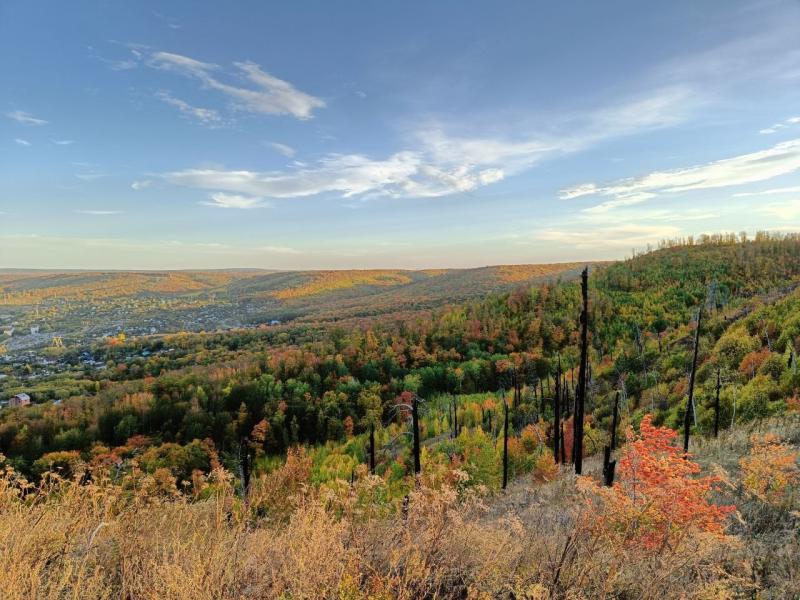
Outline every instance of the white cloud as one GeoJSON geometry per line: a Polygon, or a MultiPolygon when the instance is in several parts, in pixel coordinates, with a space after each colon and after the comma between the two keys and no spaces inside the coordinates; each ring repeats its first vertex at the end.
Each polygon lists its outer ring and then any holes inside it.
{"type": "Polygon", "coordinates": [[[114,215],[121,214],[123,211],[109,210],[103,210],[83,209],[79,209],[74,211],[75,213],[87,215],[100,216],[114,215]]]}
{"type": "Polygon", "coordinates": [[[207,205],[222,208],[251,209],[263,207],[267,205],[262,198],[222,193],[215,193],[210,196],[212,201],[203,203],[207,205]]]}
{"type": "Polygon", "coordinates": [[[773,195],[791,193],[800,193],[800,186],[790,186],[792,187],[774,188],[752,192],[744,192],[733,194],[733,197],[747,197],[752,196],[773,195]]]}
{"type": "Polygon", "coordinates": [[[152,180],[148,179],[141,179],[138,181],[134,181],[131,185],[131,190],[142,190],[149,187],[153,184],[152,180]]]}
{"type": "Polygon", "coordinates": [[[586,184],[582,184],[561,190],[560,197],[563,200],[568,200],[587,195],[597,194],[600,191],[598,187],[595,183],[588,183],[586,184]]]}
{"type": "Polygon", "coordinates": [[[168,104],[177,108],[183,114],[193,118],[207,125],[212,125],[220,122],[220,116],[218,112],[212,109],[193,106],[183,100],[173,97],[168,92],[157,92],[156,97],[168,104]]]}
{"type": "Polygon", "coordinates": [[[48,121],[34,117],[30,114],[24,111],[16,110],[5,114],[5,116],[20,123],[20,124],[38,126],[48,124],[48,121]]]}
{"type": "Polygon", "coordinates": [[[56,145],[60,145],[62,146],[67,145],[71,145],[75,143],[74,140],[52,140],[52,143],[56,145]]]}
{"type": "Polygon", "coordinates": [[[20,138],[16,138],[15,137],[14,142],[19,145],[28,147],[32,145],[30,141],[20,138]]]}
{"type": "Polygon", "coordinates": [[[277,198],[305,197],[326,193],[335,193],[345,197],[369,194],[403,197],[434,197],[471,190],[500,180],[503,176],[502,170],[492,168],[477,170],[469,166],[445,167],[426,162],[420,153],[407,151],[397,153],[383,160],[374,160],[361,155],[328,155],[310,167],[306,165],[285,171],[263,172],[208,169],[192,169],[165,174],[166,179],[175,184],[210,190],[221,190],[260,197],[277,198]]]}
{"type": "Polygon", "coordinates": [[[131,188],[138,191],[149,187],[153,184],[152,180],[138,180],[131,183],[131,188]]]}
{"type": "Polygon", "coordinates": [[[513,174],[528,168],[543,159],[566,153],[579,151],[604,140],[674,125],[686,119],[688,114],[701,100],[697,93],[684,85],[670,85],[617,103],[613,106],[576,113],[569,113],[549,119],[550,123],[533,126],[519,126],[523,133],[517,133],[516,139],[508,137],[481,137],[448,135],[440,125],[418,131],[415,137],[422,145],[423,150],[437,163],[487,166],[491,165],[502,169],[507,174],[513,174]],[[561,130],[569,133],[546,133],[551,130],[561,130]]]}
{"type": "Polygon", "coordinates": [[[280,246],[261,246],[254,248],[254,250],[269,253],[286,254],[301,254],[302,252],[296,249],[290,247],[280,246]]]}
{"type": "Polygon", "coordinates": [[[256,113],[283,115],[291,115],[302,120],[313,118],[313,110],[326,107],[325,101],[297,89],[290,83],[266,72],[258,64],[251,62],[234,62],[239,76],[243,76],[251,83],[253,87],[238,87],[224,82],[214,74],[222,71],[218,65],[203,62],[178,54],[163,52],[153,52],[146,63],[154,68],[176,72],[198,79],[205,87],[221,92],[233,100],[235,108],[256,113]]]}
{"type": "Polygon", "coordinates": [[[759,134],[770,134],[775,133],[779,130],[787,126],[800,123],[800,117],[790,117],[784,121],[779,123],[774,124],[768,128],[766,128],[759,130],[759,134]]]}
{"type": "Polygon", "coordinates": [[[771,203],[761,206],[757,209],[759,213],[771,217],[776,217],[785,221],[799,219],[800,217],[800,200],[791,200],[791,201],[771,203]]]}
{"type": "Polygon", "coordinates": [[[622,206],[643,202],[660,194],[670,194],[694,190],[719,188],[763,181],[800,170],[800,138],[778,144],[768,149],[687,168],[667,171],[657,171],[641,177],[626,179],[604,186],[599,186],[592,183],[563,189],[560,194],[561,198],[568,199],[591,195],[609,196],[613,199],[585,210],[591,212],[603,212],[622,206]]]}
{"type": "Polygon", "coordinates": [[[106,174],[95,172],[88,172],[74,175],[79,179],[86,181],[92,181],[106,177],[106,174]]]}
{"type": "Polygon", "coordinates": [[[641,247],[649,243],[654,243],[663,239],[678,235],[682,232],[678,227],[670,225],[655,225],[635,223],[626,223],[617,225],[597,227],[540,230],[534,235],[537,240],[565,244],[581,250],[610,247],[628,249],[641,247]]]}
{"type": "Polygon", "coordinates": [[[268,145],[284,156],[288,158],[292,157],[296,154],[296,150],[290,146],[281,143],[275,142],[268,142],[268,145]]]}

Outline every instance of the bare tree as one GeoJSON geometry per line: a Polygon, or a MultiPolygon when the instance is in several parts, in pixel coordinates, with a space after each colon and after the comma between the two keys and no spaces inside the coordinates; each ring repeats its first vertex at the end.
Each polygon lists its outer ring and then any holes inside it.
{"type": "Polygon", "coordinates": [[[556,385],[555,393],[553,397],[554,423],[553,421],[553,451],[556,464],[561,461],[559,459],[560,443],[561,421],[561,361],[559,355],[555,381],[556,385]]]}
{"type": "Polygon", "coordinates": [[[698,310],[697,324],[695,333],[692,365],[689,384],[688,400],[684,420],[684,452],[688,454],[691,422],[693,414],[694,390],[699,345],[699,341],[702,317],[702,307],[698,310]]]}
{"type": "Polygon", "coordinates": [[[581,285],[583,304],[581,319],[581,348],[580,367],[576,400],[576,408],[574,418],[574,450],[573,458],[576,474],[582,474],[584,417],[588,362],[588,267],[585,267],[581,275],[581,285]]]}
{"type": "Polygon", "coordinates": [[[505,490],[507,486],[508,474],[508,434],[509,420],[508,415],[509,411],[507,402],[504,394],[503,393],[504,417],[503,444],[503,470],[502,489],[505,490]]]}
{"type": "Polygon", "coordinates": [[[611,440],[609,445],[604,448],[604,462],[603,466],[604,484],[610,488],[613,484],[615,473],[616,460],[611,460],[612,453],[616,445],[616,437],[618,425],[620,392],[616,392],[613,409],[611,433],[611,440]]]}
{"type": "Polygon", "coordinates": [[[717,439],[719,431],[720,407],[720,394],[721,382],[720,373],[720,369],[718,366],[717,371],[715,400],[714,436],[717,439]]]}

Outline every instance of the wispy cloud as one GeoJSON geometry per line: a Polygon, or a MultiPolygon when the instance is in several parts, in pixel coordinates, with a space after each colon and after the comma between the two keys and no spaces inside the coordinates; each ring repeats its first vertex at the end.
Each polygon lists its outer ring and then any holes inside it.
{"type": "Polygon", "coordinates": [[[277,172],[231,171],[208,169],[192,169],[165,174],[166,179],[175,184],[203,189],[227,191],[272,198],[297,198],[333,192],[345,198],[368,193],[395,196],[434,197],[458,191],[468,191],[502,176],[491,169],[473,172],[468,168],[460,167],[449,171],[431,164],[426,164],[418,152],[401,152],[382,160],[374,160],[361,155],[330,155],[312,165],[277,172]]]}
{"type": "Polygon", "coordinates": [[[158,51],[150,54],[146,63],[150,67],[179,73],[197,79],[207,88],[221,92],[231,99],[237,109],[255,113],[279,115],[290,115],[302,120],[311,119],[315,110],[326,106],[325,101],[319,98],[301,91],[290,83],[266,72],[255,62],[235,62],[236,75],[245,77],[250,83],[252,87],[242,87],[224,82],[221,77],[225,74],[218,65],[204,62],[178,54],[158,51]]]}
{"type": "Polygon", "coordinates": [[[32,145],[30,141],[20,138],[16,138],[15,137],[14,142],[19,145],[28,147],[32,145]]]}
{"type": "Polygon", "coordinates": [[[770,203],[763,205],[757,208],[757,212],[766,216],[775,218],[776,217],[784,221],[800,219],[800,199],[796,199],[791,201],[770,203]]]}
{"type": "Polygon", "coordinates": [[[105,210],[83,209],[77,209],[73,212],[80,214],[86,215],[101,216],[115,215],[122,214],[122,211],[114,210],[105,210]]]}
{"type": "Polygon", "coordinates": [[[48,121],[35,117],[28,113],[20,110],[16,110],[11,112],[5,113],[5,116],[23,125],[39,126],[48,124],[48,121]]]}
{"type": "Polygon", "coordinates": [[[89,172],[85,173],[81,173],[75,174],[75,177],[84,181],[94,181],[102,178],[107,176],[106,174],[97,172],[89,172]]]}
{"type": "Polygon", "coordinates": [[[53,144],[62,146],[75,144],[74,143],[76,142],[73,140],[68,140],[65,139],[61,140],[52,140],[53,144]]]}
{"type": "Polygon", "coordinates": [[[655,197],[660,194],[671,194],[695,190],[727,187],[768,180],[800,169],[800,138],[781,143],[767,149],[688,168],[666,171],[657,171],[640,177],[621,180],[611,184],[601,186],[593,183],[583,184],[561,190],[560,197],[564,199],[571,199],[583,196],[605,196],[613,199],[584,210],[588,212],[605,212],[619,207],[640,203],[655,197]]]}
{"type": "Polygon", "coordinates": [[[791,117],[781,122],[773,124],[772,126],[759,130],[759,134],[770,134],[775,133],[788,125],[792,125],[800,123],[800,117],[791,117]]]}
{"type": "Polygon", "coordinates": [[[284,254],[302,254],[301,251],[294,248],[283,246],[259,246],[253,249],[257,251],[269,253],[284,254]]]}
{"type": "Polygon", "coordinates": [[[773,188],[759,191],[749,192],[744,192],[733,194],[733,197],[745,197],[754,196],[775,195],[791,193],[800,193],[800,186],[789,186],[791,187],[773,188]]]}
{"type": "Polygon", "coordinates": [[[296,150],[290,146],[282,143],[274,142],[267,142],[268,146],[272,148],[284,156],[288,158],[295,156],[296,150]]]}
{"type": "Polygon", "coordinates": [[[152,180],[149,180],[137,180],[131,183],[131,188],[138,191],[149,187],[153,184],[152,180]]]}
{"type": "MultiPolygon", "coordinates": [[[[269,198],[295,198],[330,193],[346,198],[363,195],[430,198],[471,191],[501,181],[509,175],[519,173],[546,158],[579,150],[600,140],[649,128],[657,128],[676,121],[680,110],[677,105],[685,101],[687,96],[674,90],[658,90],[647,98],[637,98],[615,109],[602,109],[585,118],[580,132],[562,137],[531,136],[525,139],[454,136],[447,133],[441,125],[417,131],[410,141],[416,149],[397,152],[385,158],[373,158],[359,154],[330,154],[312,164],[298,163],[286,171],[223,170],[217,169],[189,169],[165,174],[166,179],[175,184],[204,189],[231,192],[269,198]]],[[[192,62],[182,68],[198,69],[192,62]]]]}
{"type": "Polygon", "coordinates": [[[559,229],[546,229],[540,230],[533,235],[536,240],[565,244],[581,250],[612,247],[619,249],[626,249],[637,248],[659,240],[679,235],[681,231],[678,227],[670,225],[631,223],[627,223],[612,226],[559,229]]]}
{"type": "Polygon", "coordinates": [[[197,120],[207,125],[217,125],[221,120],[219,113],[213,109],[198,107],[193,106],[181,99],[174,97],[167,92],[161,91],[156,94],[156,97],[168,104],[177,108],[182,114],[197,120]]]}
{"type": "Polygon", "coordinates": [[[211,201],[203,202],[203,204],[219,208],[249,209],[264,207],[269,205],[261,198],[255,197],[222,193],[215,193],[210,195],[211,201]]]}

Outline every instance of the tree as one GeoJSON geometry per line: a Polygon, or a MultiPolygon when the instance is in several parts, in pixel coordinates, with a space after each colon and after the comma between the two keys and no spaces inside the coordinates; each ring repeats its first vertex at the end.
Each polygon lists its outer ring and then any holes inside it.
{"type": "Polygon", "coordinates": [[[509,425],[508,412],[508,404],[503,393],[504,418],[503,439],[503,468],[502,489],[505,490],[507,486],[508,472],[508,429],[509,425]]]}
{"type": "Polygon", "coordinates": [[[691,422],[693,414],[694,391],[698,354],[702,313],[702,306],[698,311],[697,321],[694,342],[693,355],[689,386],[687,405],[684,420],[684,438],[683,443],[684,453],[688,453],[691,422]]]}
{"type": "Polygon", "coordinates": [[[578,388],[576,396],[576,407],[573,424],[574,428],[574,446],[573,459],[575,467],[575,474],[582,474],[583,450],[584,418],[587,383],[588,358],[588,267],[585,267],[581,275],[581,288],[583,307],[581,318],[581,349],[578,388]]]}
{"type": "Polygon", "coordinates": [[[617,539],[624,546],[647,552],[656,552],[668,545],[675,551],[686,536],[694,531],[723,536],[726,517],[736,509],[732,506],[720,506],[711,501],[712,493],[721,480],[716,476],[698,476],[701,470],[700,466],[673,444],[678,432],[652,425],[652,415],[647,414],[642,419],[639,436],[628,430],[628,442],[619,458],[618,481],[613,487],[602,488],[588,478],[581,478],[581,484],[604,500],[591,514],[591,526],[599,534],[617,539]]]}

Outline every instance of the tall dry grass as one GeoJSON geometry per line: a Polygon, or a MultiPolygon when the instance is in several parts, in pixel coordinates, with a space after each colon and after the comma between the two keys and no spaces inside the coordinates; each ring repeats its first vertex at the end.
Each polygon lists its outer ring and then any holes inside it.
{"type": "MultiPolygon", "coordinates": [[[[6,600],[38,598],[207,599],[260,598],[308,599],[529,598],[689,598],[790,597],[799,590],[800,551],[791,507],[754,528],[774,508],[747,494],[735,480],[734,463],[725,466],[730,482],[724,501],[735,500],[741,512],[725,539],[700,533],[683,535],[678,546],[643,552],[608,542],[609,538],[581,525],[588,517],[585,493],[569,473],[541,486],[521,480],[507,494],[497,497],[463,489],[458,482],[436,489],[422,485],[410,495],[407,508],[382,505],[374,500],[382,481],[364,474],[354,484],[321,490],[307,484],[303,456],[295,456],[284,469],[255,483],[246,504],[238,498],[228,476],[216,472],[204,483],[203,501],[167,492],[143,476],[132,485],[119,486],[98,474],[83,484],[52,476],[35,488],[7,468],[0,477],[0,595],[6,600]]],[[[748,452],[746,438],[731,438],[729,448],[741,454],[748,452]]],[[[720,440],[709,454],[725,455],[725,440],[720,440]]],[[[794,429],[781,432],[787,440],[798,434],[794,429]]]]}

